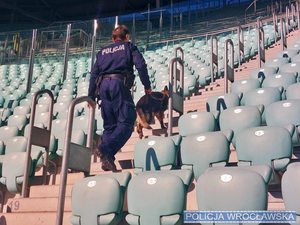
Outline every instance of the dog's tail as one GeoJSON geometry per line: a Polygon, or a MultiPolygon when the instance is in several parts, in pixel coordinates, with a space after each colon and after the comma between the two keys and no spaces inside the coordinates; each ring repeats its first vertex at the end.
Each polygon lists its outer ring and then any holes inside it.
{"type": "Polygon", "coordinates": [[[148,129],[152,129],[152,128],[147,121],[147,117],[146,116],[141,108],[136,107],[137,115],[137,122],[143,126],[141,127],[148,129]]]}

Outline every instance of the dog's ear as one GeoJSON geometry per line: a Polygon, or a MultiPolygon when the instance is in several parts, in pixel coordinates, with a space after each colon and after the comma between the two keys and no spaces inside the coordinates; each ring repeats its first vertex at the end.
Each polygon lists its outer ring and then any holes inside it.
{"type": "Polygon", "coordinates": [[[166,85],[163,90],[162,93],[167,96],[169,96],[169,91],[167,85],[166,85]]]}
{"type": "Polygon", "coordinates": [[[168,91],[168,86],[166,85],[165,84],[164,91],[168,91]]]}

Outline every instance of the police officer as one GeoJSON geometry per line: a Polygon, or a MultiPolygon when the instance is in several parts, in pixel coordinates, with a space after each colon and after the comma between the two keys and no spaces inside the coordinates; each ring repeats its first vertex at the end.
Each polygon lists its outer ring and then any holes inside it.
{"type": "Polygon", "coordinates": [[[137,69],[141,81],[145,89],[145,94],[151,94],[151,88],[146,64],[144,58],[135,45],[132,44],[129,40],[129,31],[127,27],[123,25],[119,25],[112,31],[112,39],[113,43],[100,50],[97,54],[96,61],[93,67],[89,87],[89,91],[88,95],[95,100],[97,90],[100,100],[101,98],[101,112],[104,123],[104,130],[102,138],[102,142],[98,147],[100,156],[102,163],[102,169],[106,171],[110,170],[115,171],[116,167],[114,163],[115,155],[124,145],[130,137],[133,131],[136,115],[135,106],[130,91],[134,79],[133,70],[133,65],[137,69]],[[98,88],[97,85],[99,77],[101,81],[98,88]]]}

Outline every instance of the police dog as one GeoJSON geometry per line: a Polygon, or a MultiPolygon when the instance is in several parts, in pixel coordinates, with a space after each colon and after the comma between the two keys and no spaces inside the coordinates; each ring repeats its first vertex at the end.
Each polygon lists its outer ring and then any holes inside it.
{"type": "Polygon", "coordinates": [[[169,91],[166,85],[164,89],[164,90],[160,92],[152,92],[151,95],[145,95],[141,97],[137,103],[136,107],[137,115],[137,131],[139,135],[140,140],[143,136],[143,133],[142,128],[151,129],[153,128],[149,125],[153,121],[154,117],[156,117],[160,123],[161,128],[164,129],[166,128],[163,122],[164,114],[164,112],[168,107],[169,91]]]}

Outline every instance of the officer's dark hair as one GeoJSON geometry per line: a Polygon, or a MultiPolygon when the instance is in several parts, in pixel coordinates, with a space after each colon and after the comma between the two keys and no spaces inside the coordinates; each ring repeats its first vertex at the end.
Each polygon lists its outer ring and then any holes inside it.
{"type": "Polygon", "coordinates": [[[126,35],[130,33],[129,32],[128,28],[124,25],[119,25],[113,30],[112,34],[112,38],[114,41],[121,40],[123,41],[126,40],[126,35]]]}

